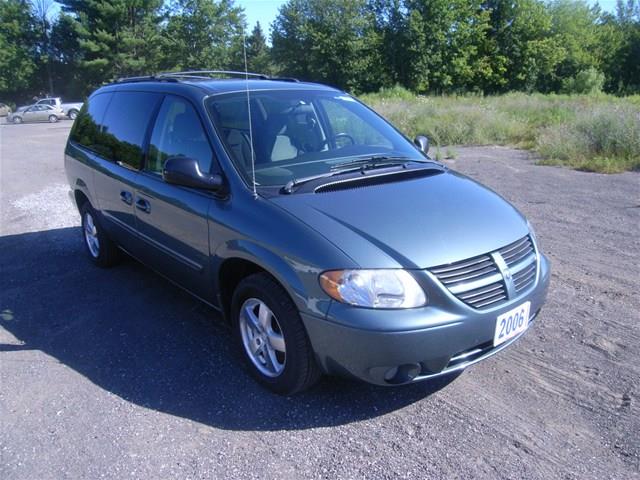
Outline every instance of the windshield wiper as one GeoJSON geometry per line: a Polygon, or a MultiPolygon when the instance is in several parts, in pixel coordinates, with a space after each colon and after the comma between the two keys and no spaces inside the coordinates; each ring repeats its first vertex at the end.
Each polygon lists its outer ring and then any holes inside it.
{"type": "Polygon", "coordinates": [[[360,167],[360,169],[365,170],[382,166],[397,165],[413,162],[422,162],[422,161],[403,156],[392,156],[381,154],[371,155],[360,157],[354,160],[351,160],[333,165],[331,168],[332,171],[341,171],[345,169],[349,169],[352,167],[360,167]]]}
{"type": "Polygon", "coordinates": [[[410,162],[427,163],[420,160],[415,160],[407,157],[379,155],[366,156],[366,157],[337,164],[331,167],[331,171],[298,179],[292,179],[283,187],[283,191],[290,194],[296,186],[319,179],[360,171],[365,171],[385,167],[397,165],[403,165],[410,162]]]}

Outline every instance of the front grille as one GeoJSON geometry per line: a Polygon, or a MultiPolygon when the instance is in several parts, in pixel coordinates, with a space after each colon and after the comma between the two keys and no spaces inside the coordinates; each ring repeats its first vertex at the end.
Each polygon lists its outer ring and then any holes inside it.
{"type": "Polygon", "coordinates": [[[528,256],[535,254],[533,245],[529,236],[526,236],[521,239],[505,247],[498,250],[507,266],[511,267],[528,256]]]}
{"type": "Polygon", "coordinates": [[[497,266],[489,254],[476,257],[447,265],[429,269],[457,298],[475,308],[481,308],[507,299],[507,295],[505,285],[497,266]]]}
{"type": "Polygon", "coordinates": [[[531,286],[535,281],[537,269],[537,259],[532,240],[528,235],[494,252],[429,269],[447,289],[461,301],[477,309],[500,305],[508,300],[510,296],[523,292],[531,286]],[[505,265],[511,275],[505,281],[505,265]],[[495,258],[502,266],[498,266],[495,258]]]}

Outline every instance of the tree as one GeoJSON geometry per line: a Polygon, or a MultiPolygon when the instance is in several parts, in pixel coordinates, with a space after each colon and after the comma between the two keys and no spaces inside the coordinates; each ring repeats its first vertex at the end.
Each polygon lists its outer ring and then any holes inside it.
{"type": "Polygon", "coordinates": [[[267,41],[259,22],[257,22],[250,36],[246,40],[246,49],[248,69],[254,72],[269,74],[273,73],[273,68],[271,60],[270,48],[267,44],[267,41]]]}
{"type": "Polygon", "coordinates": [[[597,55],[598,33],[598,27],[597,22],[599,14],[597,7],[592,8],[583,0],[555,0],[549,4],[548,9],[551,19],[551,32],[555,40],[564,49],[565,53],[562,59],[558,64],[551,80],[550,88],[557,90],[562,83],[562,79],[575,77],[578,72],[601,68],[601,62],[597,55]]]}
{"type": "Polygon", "coordinates": [[[378,89],[382,83],[378,74],[379,62],[376,58],[379,51],[379,40],[374,29],[373,17],[364,0],[289,0],[281,9],[273,24],[272,49],[274,60],[279,66],[283,74],[325,82],[339,87],[356,91],[368,91],[378,89]]]}
{"type": "Polygon", "coordinates": [[[168,13],[167,38],[167,54],[164,60],[164,65],[169,69],[239,69],[243,68],[242,47],[242,33],[244,22],[244,16],[241,9],[235,6],[232,0],[178,0],[171,5],[168,13]]]}
{"type": "Polygon", "coordinates": [[[629,0],[625,3],[619,0],[615,15],[604,13],[601,17],[601,25],[599,29],[599,56],[602,60],[602,68],[606,76],[606,90],[620,94],[640,93],[640,0],[629,0]]]}
{"type": "Polygon", "coordinates": [[[134,2],[127,0],[61,0],[62,10],[72,21],[73,29],[78,40],[79,58],[79,66],[82,71],[86,92],[106,81],[122,76],[145,74],[157,70],[163,42],[159,26],[162,19],[160,15],[162,0],[138,0],[134,2]]]}
{"type": "Polygon", "coordinates": [[[36,41],[36,21],[32,13],[30,5],[26,0],[2,0],[0,4],[0,66],[0,95],[23,95],[34,82],[34,74],[36,70],[36,53],[35,49],[36,41]]]}
{"type": "Polygon", "coordinates": [[[414,44],[414,58],[409,58],[411,82],[410,86],[419,90],[437,92],[447,92],[472,90],[486,83],[492,75],[489,58],[490,53],[487,49],[486,34],[489,28],[489,12],[483,9],[480,1],[466,0],[407,0],[407,6],[409,13],[409,28],[414,38],[409,38],[409,44],[414,44]],[[418,36],[421,40],[416,43],[418,36]]]}
{"type": "Polygon", "coordinates": [[[526,91],[547,90],[558,63],[566,56],[562,46],[553,36],[551,28],[552,21],[545,4],[538,0],[487,0],[483,7],[490,12],[490,28],[488,35],[494,43],[495,52],[492,56],[493,69],[496,75],[493,91],[522,90],[526,91]]]}

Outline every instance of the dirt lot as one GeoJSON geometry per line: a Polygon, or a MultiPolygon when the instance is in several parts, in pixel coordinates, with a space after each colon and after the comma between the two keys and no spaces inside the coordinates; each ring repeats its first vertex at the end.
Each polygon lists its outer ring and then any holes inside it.
{"type": "Polygon", "coordinates": [[[83,256],[77,217],[67,196],[61,155],[70,122],[0,127],[0,479],[122,478],[600,478],[640,478],[640,174],[598,175],[535,165],[526,152],[490,147],[457,149],[458,157],[446,163],[496,189],[525,213],[536,227],[540,243],[552,260],[553,276],[548,304],[529,334],[512,348],[472,368],[450,383],[421,384],[399,389],[383,389],[329,378],[308,394],[288,399],[274,396],[256,386],[239,368],[227,332],[212,311],[131,260],[107,272],[93,268],[83,256]]]}

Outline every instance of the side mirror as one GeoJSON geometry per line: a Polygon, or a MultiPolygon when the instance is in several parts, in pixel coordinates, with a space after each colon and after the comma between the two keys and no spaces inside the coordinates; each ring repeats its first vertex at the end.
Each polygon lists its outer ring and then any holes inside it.
{"type": "Polygon", "coordinates": [[[429,141],[427,137],[423,135],[419,135],[414,138],[414,143],[423,153],[427,154],[429,150],[430,144],[429,146],[429,141]]]}
{"type": "Polygon", "coordinates": [[[224,184],[222,177],[217,174],[210,174],[201,172],[197,160],[189,157],[178,156],[168,158],[164,165],[162,175],[165,182],[178,185],[215,191],[220,190],[224,184]]]}

